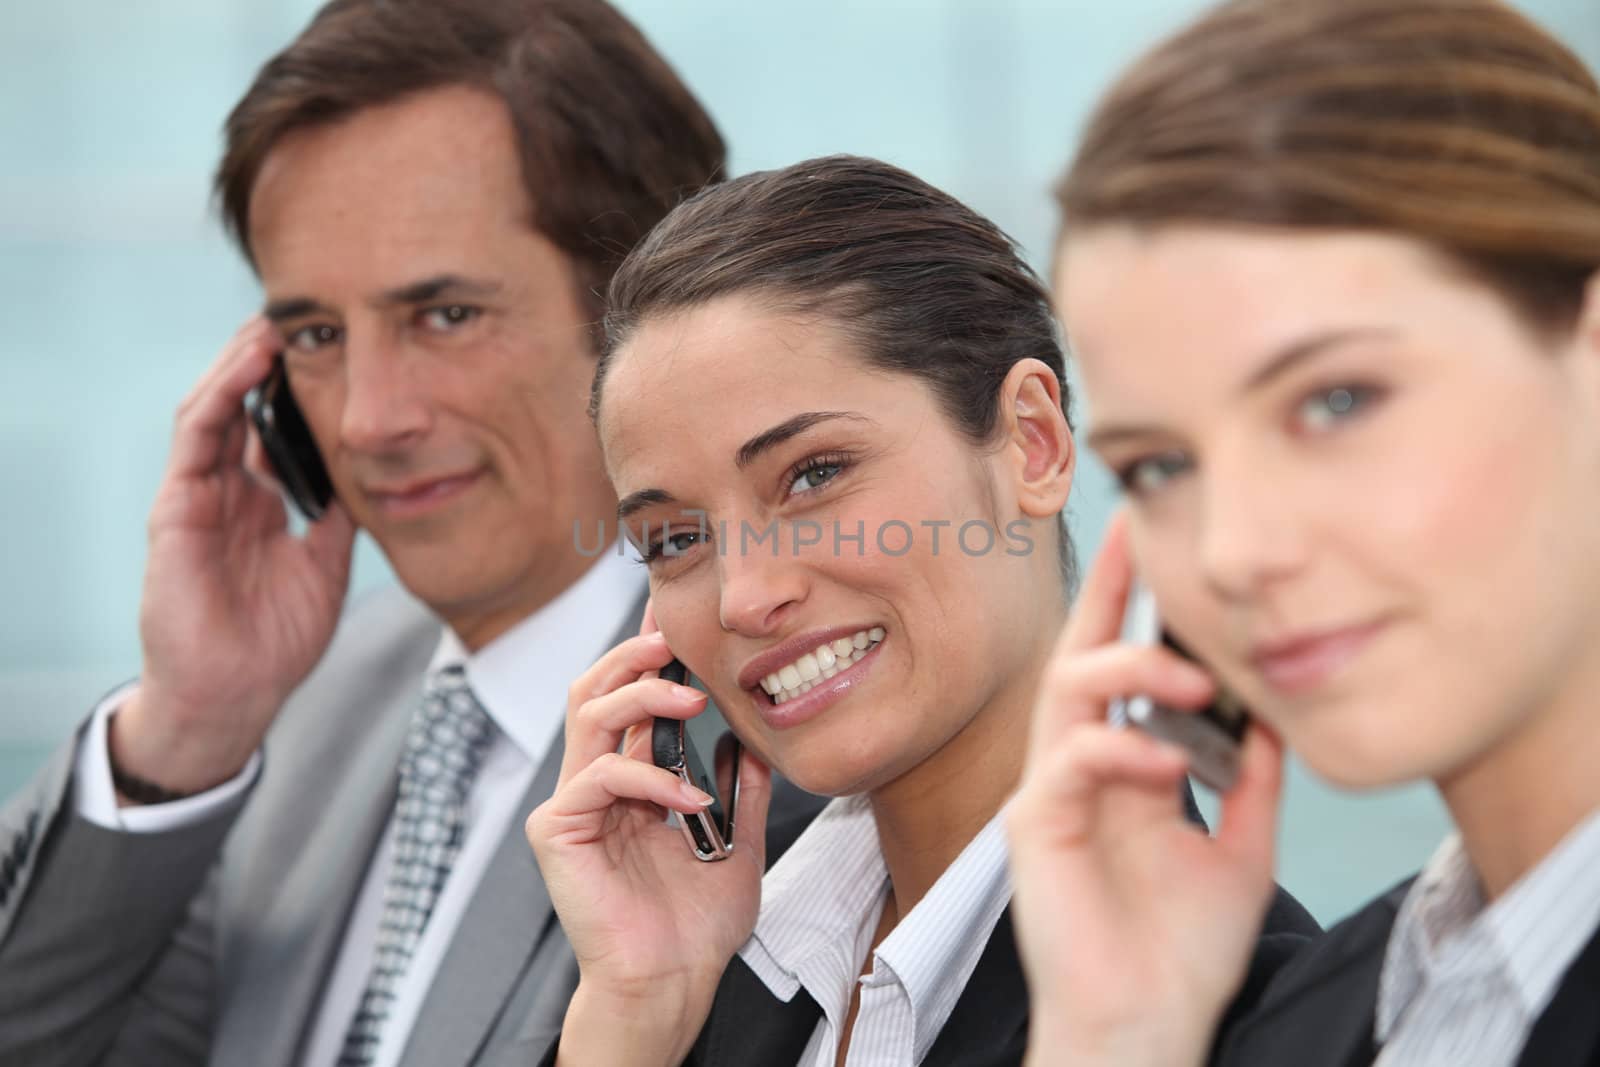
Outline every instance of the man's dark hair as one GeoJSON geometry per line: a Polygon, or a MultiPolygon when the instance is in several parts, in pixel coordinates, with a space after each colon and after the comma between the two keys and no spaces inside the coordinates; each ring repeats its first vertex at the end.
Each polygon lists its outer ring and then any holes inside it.
{"type": "Polygon", "coordinates": [[[722,176],[726,151],[715,124],[671,68],[630,21],[602,0],[331,0],[289,46],[267,63],[225,124],[226,147],[214,182],[226,225],[251,260],[249,207],[253,188],[266,157],[285,136],[302,129],[334,123],[363,109],[388,104],[420,91],[451,86],[477,87],[504,100],[514,126],[533,227],[572,258],[586,312],[598,323],[611,274],[634,244],[683,198],[722,176]]]}

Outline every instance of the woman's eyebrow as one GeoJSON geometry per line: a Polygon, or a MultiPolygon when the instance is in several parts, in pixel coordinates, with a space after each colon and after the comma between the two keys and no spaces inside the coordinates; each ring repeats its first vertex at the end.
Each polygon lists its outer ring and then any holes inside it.
{"type": "Polygon", "coordinates": [[[637,512],[645,508],[660,504],[670,504],[675,502],[676,498],[664,490],[656,488],[649,488],[629,494],[618,503],[617,514],[619,522],[624,521],[637,512]]]}
{"type": "Polygon", "coordinates": [[[735,458],[736,466],[742,470],[763,454],[822,422],[841,419],[855,420],[870,423],[874,421],[867,416],[856,412],[819,411],[803,413],[792,417],[754,436],[739,447],[735,458]]]}

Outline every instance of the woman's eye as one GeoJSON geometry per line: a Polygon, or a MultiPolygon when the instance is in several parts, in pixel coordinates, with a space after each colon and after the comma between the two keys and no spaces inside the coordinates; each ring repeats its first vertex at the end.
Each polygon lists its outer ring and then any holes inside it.
{"type": "Polygon", "coordinates": [[[1303,428],[1314,431],[1322,430],[1360,414],[1378,398],[1380,391],[1373,387],[1358,385],[1342,385],[1316,390],[1300,401],[1296,411],[1296,419],[1303,428]]]}
{"type": "Polygon", "coordinates": [[[481,313],[480,309],[465,305],[448,305],[429,309],[422,313],[423,322],[431,329],[442,332],[452,331],[476,319],[481,313]]]}
{"type": "Polygon", "coordinates": [[[641,553],[644,562],[650,563],[662,558],[673,558],[684,555],[702,540],[702,533],[696,529],[669,533],[660,539],[652,540],[641,553]]]}
{"type": "Polygon", "coordinates": [[[790,494],[799,494],[813,490],[833,479],[842,470],[842,463],[817,463],[806,467],[797,473],[789,488],[790,494]]]}
{"type": "Polygon", "coordinates": [[[288,333],[286,339],[288,347],[303,352],[313,352],[339,341],[342,331],[337,327],[324,324],[319,324],[299,328],[288,333]]]}
{"type": "Polygon", "coordinates": [[[1181,451],[1170,450],[1133,461],[1116,469],[1116,476],[1124,491],[1135,496],[1147,494],[1158,490],[1172,479],[1186,472],[1191,464],[1188,456],[1181,451]]]}

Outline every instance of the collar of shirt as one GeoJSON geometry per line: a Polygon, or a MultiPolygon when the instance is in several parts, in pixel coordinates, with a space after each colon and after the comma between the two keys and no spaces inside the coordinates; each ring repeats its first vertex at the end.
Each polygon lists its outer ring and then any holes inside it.
{"type": "Polygon", "coordinates": [[[867,987],[898,983],[910,1002],[914,1024],[912,1062],[920,1062],[930,1049],[964,989],[1011,894],[1007,849],[1000,815],[986,824],[916,906],[898,922],[874,953],[865,977],[861,963],[888,892],[889,880],[868,798],[857,796],[833,800],[764,877],[760,912],[752,935],[739,954],[775,996],[788,1002],[802,986],[817,1001],[836,1034],[842,1026],[856,981],[867,987]]]}
{"type": "Polygon", "coordinates": [[[609,648],[622,613],[645,593],[646,578],[630,553],[620,554],[615,545],[603,552],[589,570],[551,602],[472,654],[447,625],[429,668],[429,675],[454,665],[463,665],[474,694],[504,735],[535,766],[542,760],[564,715],[568,689],[574,677],[609,648]]]}
{"type": "Polygon", "coordinates": [[[1600,922],[1600,811],[1587,815],[1537,866],[1512,885],[1500,899],[1486,906],[1480,881],[1458,834],[1452,835],[1440,847],[1404,899],[1389,941],[1380,978],[1375,1033],[1380,1042],[1386,1041],[1433,976],[1497,973],[1518,998],[1521,1015],[1530,1026],[1553,996],[1562,975],[1600,922]]]}

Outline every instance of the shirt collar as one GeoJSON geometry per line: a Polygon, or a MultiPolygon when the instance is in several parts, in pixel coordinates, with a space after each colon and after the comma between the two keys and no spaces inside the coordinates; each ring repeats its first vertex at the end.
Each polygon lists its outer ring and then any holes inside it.
{"type": "Polygon", "coordinates": [[[1445,840],[1405,897],[1388,944],[1380,980],[1375,1033],[1379,1041],[1387,1040],[1444,955],[1461,939],[1472,937],[1482,966],[1505,974],[1527,1019],[1536,1018],[1547,1005],[1565,971],[1600,922],[1600,811],[1595,811],[1568,833],[1551,853],[1487,907],[1480,881],[1457,833],[1445,840]]]}
{"type": "MultiPolygon", "coordinates": [[[[863,969],[858,936],[865,924],[876,922],[889,882],[868,797],[858,796],[833,800],[771,869],[763,881],[761,908],[753,934],[739,954],[776,997],[788,1001],[803,986],[837,1025],[835,994],[848,991],[863,969]]],[[[1011,894],[1008,855],[1001,816],[997,814],[973,839],[917,905],[899,921],[874,954],[867,983],[900,982],[911,1004],[914,1023],[914,1063],[925,1057],[959,999],[1011,894]]]]}
{"type": "Polygon", "coordinates": [[[757,924],[740,954],[777,997],[788,1002],[803,983],[801,976],[815,970],[814,963],[830,973],[842,968],[855,975],[861,961],[851,958],[863,916],[881,902],[889,882],[868,798],[856,796],[832,800],[764,876],[757,924]]]}
{"type": "Polygon", "coordinates": [[[470,653],[447,625],[429,667],[430,676],[452,665],[463,665],[473,693],[500,729],[530,761],[537,763],[544,756],[565,713],[567,692],[572,679],[611,646],[621,619],[645,592],[646,580],[640,568],[626,555],[611,549],[602,552],[590,568],[549,603],[474,653],[470,653]]]}
{"type": "Polygon", "coordinates": [[[889,934],[877,949],[876,963],[891,970],[907,991],[913,1010],[915,1045],[913,1062],[920,1063],[929,1051],[960,997],[1011,894],[1008,851],[1001,818],[997,815],[981,830],[911,912],[889,934]]]}
{"type": "Polygon", "coordinates": [[[1483,909],[1482,890],[1457,833],[1451,835],[1441,844],[1408,891],[1400,908],[1386,948],[1380,979],[1374,1032],[1380,1042],[1387,1040],[1408,1007],[1425,986],[1428,974],[1447,938],[1467,927],[1483,909]]]}
{"type": "Polygon", "coordinates": [[[1595,811],[1568,833],[1548,856],[1509,888],[1486,912],[1483,920],[1504,951],[1510,972],[1531,1016],[1538,1016],[1553,995],[1561,977],[1600,921],[1600,811],[1595,811]]]}

